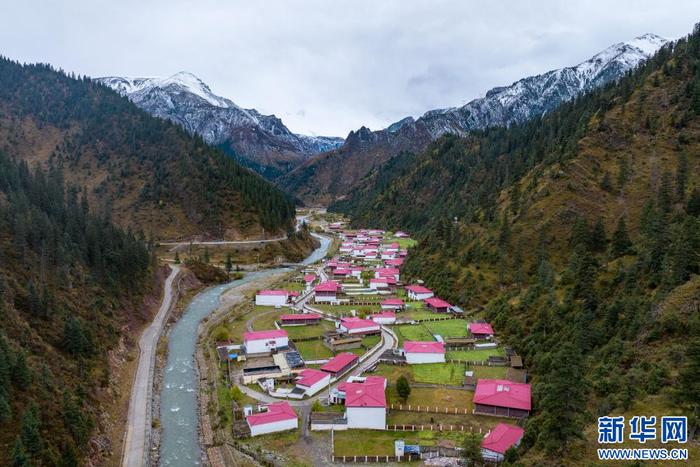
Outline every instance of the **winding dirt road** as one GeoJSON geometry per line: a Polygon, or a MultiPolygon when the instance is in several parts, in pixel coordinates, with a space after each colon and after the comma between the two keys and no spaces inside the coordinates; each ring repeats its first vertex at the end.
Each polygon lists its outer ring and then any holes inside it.
{"type": "Polygon", "coordinates": [[[139,341],[140,350],[137,371],[133,382],[128,413],[127,427],[122,456],[122,467],[135,467],[146,465],[146,448],[148,436],[151,430],[151,401],[152,377],[154,370],[157,345],[167,316],[173,302],[173,283],[180,270],[179,266],[170,264],[171,272],[165,282],[162,302],[158,312],[152,322],[143,332],[139,341]]]}

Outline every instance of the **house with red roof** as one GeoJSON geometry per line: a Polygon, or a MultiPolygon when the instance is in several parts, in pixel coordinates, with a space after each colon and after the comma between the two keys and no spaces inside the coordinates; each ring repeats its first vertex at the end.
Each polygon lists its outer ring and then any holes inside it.
{"type": "Polygon", "coordinates": [[[387,382],[384,377],[368,377],[362,382],[350,382],[344,383],[345,403],[347,424],[348,428],[363,429],[377,429],[382,430],[386,429],[386,413],[387,405],[385,393],[387,382]]]}
{"type": "Polygon", "coordinates": [[[256,436],[264,434],[290,430],[298,428],[298,419],[296,413],[288,402],[277,402],[263,406],[261,412],[249,415],[245,417],[252,436],[256,436]]]}
{"type": "Polygon", "coordinates": [[[386,299],[382,301],[380,305],[383,310],[398,310],[403,309],[405,305],[403,299],[393,298],[389,298],[391,299],[386,299]]]}
{"type": "Polygon", "coordinates": [[[492,327],[489,323],[480,323],[476,322],[474,323],[469,323],[468,329],[472,337],[478,339],[487,339],[492,338],[494,334],[492,327]]]}
{"type": "Polygon", "coordinates": [[[287,305],[290,293],[286,290],[275,289],[277,290],[267,289],[269,290],[262,290],[257,293],[255,297],[255,304],[261,306],[283,306],[287,305]]]}
{"type": "Polygon", "coordinates": [[[382,312],[371,315],[370,319],[374,322],[380,325],[388,325],[395,324],[396,320],[396,314],[391,311],[382,311],[382,312]]]}
{"type": "Polygon", "coordinates": [[[504,417],[523,418],[529,415],[531,408],[531,388],[529,384],[521,383],[517,383],[507,380],[479,379],[473,396],[474,410],[474,414],[491,415],[504,417]]]}
{"type": "Polygon", "coordinates": [[[381,332],[381,328],[380,325],[371,320],[354,317],[341,318],[338,328],[339,331],[352,335],[366,335],[377,334],[381,332]]]}
{"type": "Polygon", "coordinates": [[[390,267],[399,267],[403,265],[404,261],[402,258],[395,258],[393,259],[388,259],[384,262],[385,266],[390,267]]]}
{"type": "Polygon", "coordinates": [[[307,288],[309,288],[312,286],[316,279],[316,275],[314,274],[305,274],[303,278],[303,280],[307,288]]]}
{"type": "Polygon", "coordinates": [[[375,271],[375,278],[389,277],[393,278],[397,281],[400,280],[400,272],[398,268],[392,267],[386,267],[382,268],[377,268],[375,271]]]}
{"type": "Polygon", "coordinates": [[[244,333],[243,338],[243,344],[246,354],[259,354],[266,353],[268,354],[274,351],[287,348],[289,344],[287,331],[275,329],[276,330],[256,331],[249,331],[244,333]]]}
{"type": "Polygon", "coordinates": [[[429,289],[421,285],[411,285],[406,287],[407,295],[409,299],[414,301],[423,300],[433,297],[434,293],[429,289]]]}
{"type": "Polygon", "coordinates": [[[330,384],[331,375],[327,372],[308,368],[301,371],[295,382],[297,388],[303,391],[305,396],[312,396],[330,384]]]}
{"type": "Polygon", "coordinates": [[[320,367],[320,370],[331,374],[331,376],[336,377],[344,373],[357,364],[359,360],[358,356],[352,353],[344,352],[337,355],[320,367]]]}
{"type": "Polygon", "coordinates": [[[394,279],[392,278],[384,277],[382,278],[371,278],[369,281],[369,288],[373,289],[374,290],[385,290],[389,288],[389,279],[394,279]]]}
{"type": "Polygon", "coordinates": [[[431,297],[424,300],[425,305],[426,304],[427,308],[434,312],[439,313],[448,313],[452,305],[444,300],[437,297],[431,297]]]}
{"type": "Polygon", "coordinates": [[[404,355],[406,358],[406,363],[411,364],[440,363],[445,363],[445,347],[443,342],[425,341],[405,341],[403,348],[404,355]]]}
{"type": "Polygon", "coordinates": [[[337,300],[337,294],[339,287],[339,283],[332,281],[327,281],[316,285],[314,289],[315,299],[316,302],[333,302],[337,300]]]}
{"type": "Polygon", "coordinates": [[[322,318],[321,315],[314,313],[299,313],[297,314],[285,314],[280,316],[279,324],[282,326],[298,326],[303,325],[318,324],[322,318]]]}
{"type": "Polygon", "coordinates": [[[502,462],[506,451],[510,448],[519,446],[524,434],[524,429],[514,425],[503,423],[499,423],[485,436],[481,443],[482,451],[482,456],[486,461],[495,462],[502,462]]]}

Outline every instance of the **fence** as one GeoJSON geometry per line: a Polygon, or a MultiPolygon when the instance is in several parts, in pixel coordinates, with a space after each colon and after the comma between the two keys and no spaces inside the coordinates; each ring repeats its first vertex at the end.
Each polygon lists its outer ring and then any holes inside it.
{"type": "MultiPolygon", "coordinates": [[[[459,432],[475,432],[474,427],[472,426],[457,425],[437,424],[429,424],[417,425],[404,424],[400,425],[386,425],[386,431],[408,431],[413,432],[418,431],[459,432]]],[[[482,434],[483,432],[480,426],[478,433],[482,434]]]]}
{"type": "Polygon", "coordinates": [[[421,459],[421,454],[410,454],[402,456],[338,456],[332,455],[332,462],[337,463],[375,463],[406,462],[417,461],[421,459]]]}
{"type": "Polygon", "coordinates": [[[449,407],[425,406],[417,405],[389,404],[389,410],[432,413],[441,414],[472,414],[467,408],[449,407]]]}

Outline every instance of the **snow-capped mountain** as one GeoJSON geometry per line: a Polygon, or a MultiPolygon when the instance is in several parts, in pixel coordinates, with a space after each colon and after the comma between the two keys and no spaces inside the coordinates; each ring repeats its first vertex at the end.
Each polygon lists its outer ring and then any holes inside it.
{"type": "Polygon", "coordinates": [[[95,78],[101,83],[126,96],[139,107],[156,116],[176,122],[190,132],[198,134],[208,143],[222,147],[247,165],[272,178],[291,169],[312,155],[339,147],[343,142],[343,138],[300,135],[292,132],[275,115],[264,115],[253,109],[243,109],[229,99],[214,94],[207,84],[191,73],[181,72],[166,78],[128,78],[119,76],[95,78]]]}
{"type": "Polygon", "coordinates": [[[508,126],[541,116],[578,95],[618,79],[652,55],[669,41],[655,34],[645,34],[632,40],[615,44],[575,66],[553,70],[543,74],[522,79],[508,86],[492,88],[484,97],[473,100],[460,107],[432,110],[417,118],[407,117],[379,131],[372,131],[365,127],[350,132],[341,148],[312,158],[279,180],[280,185],[290,191],[313,202],[327,202],[334,197],[344,196],[369,171],[402,151],[419,151],[433,140],[446,133],[463,135],[473,130],[496,126],[508,126]]]}

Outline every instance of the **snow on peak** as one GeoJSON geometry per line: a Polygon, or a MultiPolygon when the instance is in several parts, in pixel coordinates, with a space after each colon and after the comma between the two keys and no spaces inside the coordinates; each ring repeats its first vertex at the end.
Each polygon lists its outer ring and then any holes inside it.
{"type": "Polygon", "coordinates": [[[150,87],[155,87],[164,88],[171,85],[179,86],[191,93],[200,97],[216,107],[228,108],[234,105],[231,101],[217,95],[212,92],[208,85],[192,73],[185,71],[181,71],[169,77],[162,79],[155,79],[150,83],[150,87]]]}

